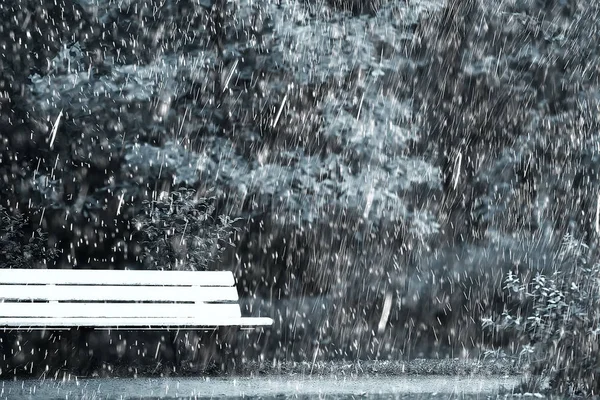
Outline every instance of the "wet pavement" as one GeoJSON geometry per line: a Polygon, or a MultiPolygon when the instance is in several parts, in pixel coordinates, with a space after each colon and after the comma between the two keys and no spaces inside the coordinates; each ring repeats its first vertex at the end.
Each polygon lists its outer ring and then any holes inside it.
{"type": "Polygon", "coordinates": [[[495,397],[499,393],[510,394],[519,382],[519,377],[459,377],[437,376],[367,377],[279,377],[208,378],[149,378],[127,379],[90,379],[63,381],[59,382],[51,380],[21,380],[0,382],[0,399],[20,400],[29,399],[138,399],[239,398],[267,399],[318,398],[348,399],[355,398],[397,399],[412,398],[484,398],[495,397]]]}

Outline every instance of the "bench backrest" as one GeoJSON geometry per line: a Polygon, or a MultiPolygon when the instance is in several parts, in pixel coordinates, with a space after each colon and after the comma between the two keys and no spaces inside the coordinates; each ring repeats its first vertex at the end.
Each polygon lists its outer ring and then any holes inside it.
{"type": "Polygon", "coordinates": [[[96,326],[115,325],[126,322],[129,326],[148,325],[184,324],[217,325],[222,322],[241,318],[237,292],[232,273],[227,271],[158,271],[116,270],[55,270],[33,269],[0,269],[0,318],[5,326],[13,326],[23,320],[34,325],[42,325],[38,320],[46,318],[50,325],[69,325],[64,319],[70,318],[72,324],[96,326]]]}

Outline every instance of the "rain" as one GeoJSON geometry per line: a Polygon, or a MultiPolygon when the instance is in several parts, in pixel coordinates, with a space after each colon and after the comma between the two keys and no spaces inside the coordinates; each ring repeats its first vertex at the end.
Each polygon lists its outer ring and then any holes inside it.
{"type": "MultiPolygon", "coordinates": [[[[320,398],[545,397],[598,396],[600,390],[600,1],[540,0],[0,0],[0,398],[320,398]],[[224,271],[233,276],[241,317],[271,318],[272,326],[191,328],[174,325],[151,329],[35,328],[2,322],[21,306],[59,310],[59,300],[16,299],[7,278],[12,270],[102,270],[107,281],[119,271],[224,271]]],[[[155,295],[178,292],[159,285],[155,295]]],[[[170,306],[156,303],[156,313],[170,306]]],[[[67,283],[54,282],[48,292],[67,283]]]]}

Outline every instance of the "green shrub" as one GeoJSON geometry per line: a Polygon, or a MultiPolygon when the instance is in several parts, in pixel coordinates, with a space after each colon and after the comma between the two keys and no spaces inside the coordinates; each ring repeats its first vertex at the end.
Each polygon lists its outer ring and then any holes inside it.
{"type": "Polygon", "coordinates": [[[498,321],[487,322],[497,329],[512,332],[521,345],[520,359],[528,363],[531,374],[527,378],[526,385],[528,390],[540,390],[543,381],[547,378],[552,390],[561,393],[590,396],[600,394],[600,350],[599,346],[600,322],[600,300],[599,291],[600,264],[591,262],[590,250],[587,245],[568,235],[564,238],[561,248],[554,254],[556,265],[555,271],[547,274],[537,272],[521,275],[511,272],[507,274],[504,288],[507,295],[507,305],[513,301],[520,304],[518,308],[506,310],[498,321]]]}
{"type": "Polygon", "coordinates": [[[35,268],[40,264],[46,264],[56,256],[56,249],[47,249],[46,242],[47,235],[38,229],[28,234],[27,228],[28,220],[23,214],[10,214],[4,207],[0,206],[0,268],[35,268]]]}
{"type": "Polygon", "coordinates": [[[209,199],[198,197],[193,190],[181,189],[170,193],[162,192],[154,201],[145,201],[143,213],[134,219],[137,229],[141,234],[141,258],[148,268],[154,269],[193,270],[205,270],[211,262],[217,259],[223,250],[223,243],[228,239],[233,231],[232,220],[226,216],[213,217],[215,210],[214,202],[209,199]]]}

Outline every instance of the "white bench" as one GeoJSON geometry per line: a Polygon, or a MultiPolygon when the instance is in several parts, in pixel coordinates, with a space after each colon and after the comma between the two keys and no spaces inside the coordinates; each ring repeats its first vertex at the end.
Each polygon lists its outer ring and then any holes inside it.
{"type": "Polygon", "coordinates": [[[271,325],[274,321],[269,318],[242,318],[233,274],[226,271],[150,271],[128,270],[58,270],[36,269],[0,269],[0,330],[16,329],[20,330],[88,328],[101,329],[198,329],[236,326],[245,329],[271,325]]]}

